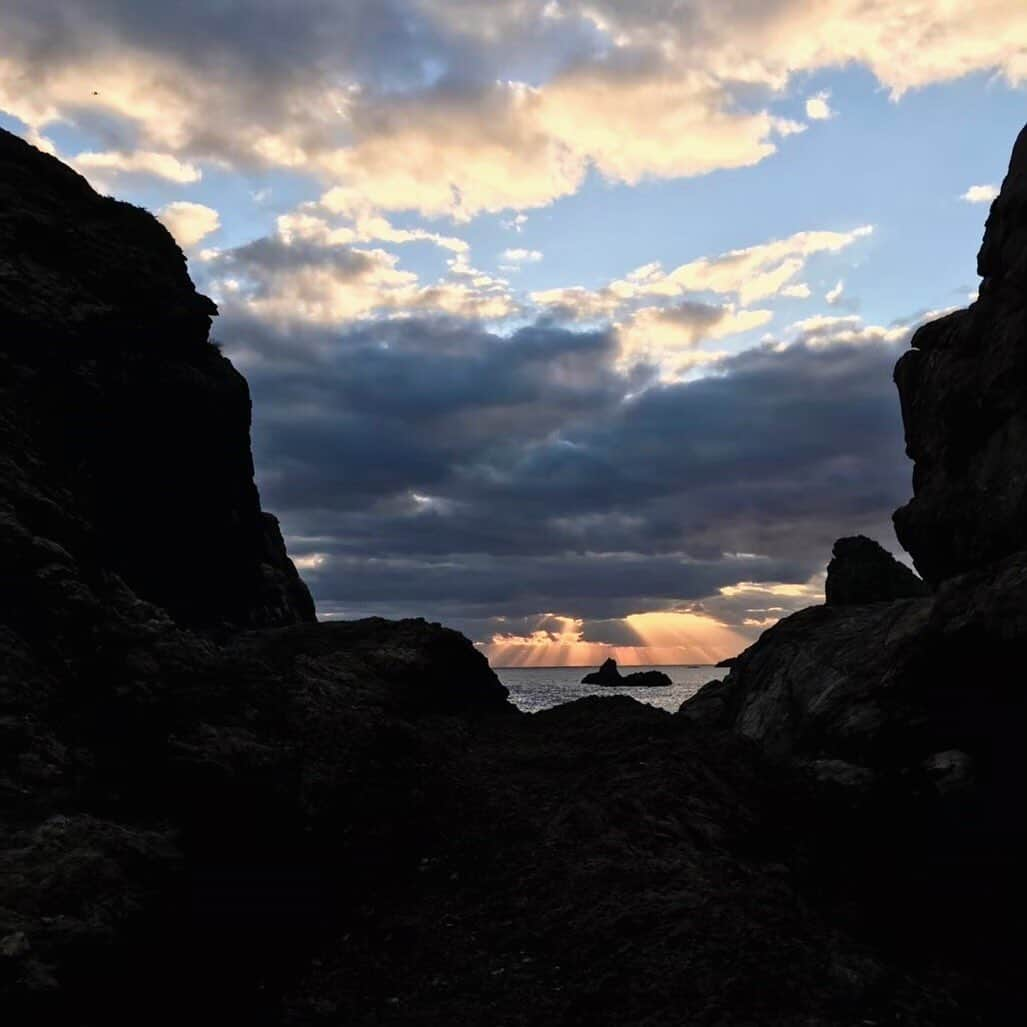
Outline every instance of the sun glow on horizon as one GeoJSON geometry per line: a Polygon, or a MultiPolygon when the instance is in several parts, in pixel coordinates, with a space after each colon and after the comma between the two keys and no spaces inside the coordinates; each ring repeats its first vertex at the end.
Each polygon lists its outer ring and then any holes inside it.
{"type": "Polygon", "coordinates": [[[549,615],[549,619],[559,622],[556,629],[540,628],[527,635],[496,634],[490,641],[479,645],[493,667],[594,667],[611,657],[623,666],[648,666],[694,664],[713,664],[742,650],[748,641],[742,634],[710,616],[693,612],[657,611],[630,615],[620,622],[626,637],[625,643],[584,640],[584,621],[578,619],[549,615]]]}

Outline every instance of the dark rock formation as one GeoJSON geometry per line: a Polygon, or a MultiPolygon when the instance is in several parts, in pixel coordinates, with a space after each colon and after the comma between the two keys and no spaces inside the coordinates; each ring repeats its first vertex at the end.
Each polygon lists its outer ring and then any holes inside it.
{"type": "Polygon", "coordinates": [[[617,663],[614,659],[608,658],[601,666],[598,671],[587,674],[581,681],[585,684],[595,684],[608,687],[665,687],[671,685],[672,681],[665,673],[655,670],[635,672],[625,676],[620,673],[617,663]]]}
{"type": "Polygon", "coordinates": [[[914,461],[913,499],[894,514],[897,534],[924,579],[933,584],[1027,547],[1027,129],[1016,142],[1006,179],[988,217],[983,244],[978,256],[978,271],[983,277],[979,299],[968,308],[920,327],[895,371],[905,425],[907,452],[914,461]]]}
{"type": "Polygon", "coordinates": [[[1024,943],[1015,918],[1023,854],[1022,655],[1027,626],[1027,563],[1021,554],[947,583],[930,597],[813,609],[783,622],[740,657],[729,675],[675,717],[620,696],[589,699],[532,716],[518,715],[481,654],[458,634],[422,621],[314,624],[273,522],[259,512],[248,451],[246,384],[205,340],[210,307],[193,292],[176,247],[145,213],[95,196],[75,174],[5,135],[0,139],[0,373],[0,1007],[11,1024],[251,1024],[255,1027],[344,1024],[647,1027],[843,1027],[866,1022],[917,1027],[1016,1022],[1024,943]],[[216,570],[202,561],[228,547],[216,570]]]}
{"type": "Polygon", "coordinates": [[[672,684],[671,678],[666,673],[655,670],[650,670],[631,673],[623,677],[621,684],[628,687],[666,687],[672,684]]]}
{"type": "Polygon", "coordinates": [[[206,339],[213,306],[194,292],[181,254],[164,229],[146,212],[97,196],[77,174],[0,131],[0,767],[0,1004],[9,1023],[171,1023],[177,1019],[267,1022],[266,988],[368,882],[413,859],[451,800],[438,782],[459,750],[460,728],[415,729],[421,719],[515,713],[483,656],[458,634],[420,621],[315,625],[310,596],[287,557],[276,520],[260,510],[249,447],[247,383],[206,339]],[[227,628],[283,625],[240,636],[227,628]],[[185,625],[218,630],[194,635],[185,625]]]}
{"type": "Polygon", "coordinates": [[[620,685],[623,679],[616,662],[613,658],[607,658],[597,671],[586,674],[582,679],[582,683],[587,684],[610,685],[620,685]]]}
{"type": "Polygon", "coordinates": [[[832,559],[828,565],[825,592],[827,606],[856,605],[927,595],[928,589],[924,582],[876,542],[863,535],[838,539],[834,544],[832,559]]]}
{"type": "MultiPolygon", "coordinates": [[[[828,574],[828,606],[807,609],[782,620],[739,657],[726,680],[710,683],[680,710],[685,719],[709,728],[726,727],[781,764],[801,773],[821,802],[824,821],[840,840],[829,856],[818,839],[821,875],[833,861],[850,882],[827,885],[845,892],[879,930],[902,930],[898,909],[914,905],[923,923],[975,941],[948,951],[960,971],[992,978],[993,1002],[980,1022],[1000,1022],[1024,1015],[1025,999],[1012,966],[1025,958],[1021,924],[1027,911],[1022,865],[1027,853],[1027,806],[1027,756],[1021,739],[1027,719],[1027,377],[1027,129],[1018,139],[1008,175],[990,215],[979,262],[985,280],[975,305],[922,327],[896,369],[910,455],[916,461],[913,500],[895,514],[897,532],[935,592],[922,596],[919,582],[868,539],[840,540],[828,574]]],[[[920,943],[934,951],[939,939],[924,937],[920,943]]]]}
{"type": "MultiPolygon", "coordinates": [[[[19,521],[48,515],[45,537],[93,564],[117,572],[137,595],[160,606],[182,625],[203,627],[280,625],[314,619],[313,602],[287,555],[275,518],[261,512],[249,449],[250,401],[246,382],[207,339],[214,305],[193,289],[182,254],[167,231],[146,211],[96,194],[81,176],[6,132],[0,131],[0,318],[4,339],[0,360],[0,438],[5,461],[0,486],[0,509],[19,521]]],[[[26,584],[15,579],[9,586],[19,592],[26,584]]]]}
{"type": "Polygon", "coordinates": [[[716,667],[726,669],[734,666],[737,661],[738,657],[729,657],[720,661],[715,664],[716,667]]]}

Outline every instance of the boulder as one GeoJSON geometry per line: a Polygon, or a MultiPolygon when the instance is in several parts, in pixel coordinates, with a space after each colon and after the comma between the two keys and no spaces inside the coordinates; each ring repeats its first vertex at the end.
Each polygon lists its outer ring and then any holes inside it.
{"type": "Polygon", "coordinates": [[[827,605],[856,605],[925,595],[928,590],[926,584],[876,542],[864,536],[839,538],[834,545],[832,559],[828,565],[825,592],[827,605]]]}

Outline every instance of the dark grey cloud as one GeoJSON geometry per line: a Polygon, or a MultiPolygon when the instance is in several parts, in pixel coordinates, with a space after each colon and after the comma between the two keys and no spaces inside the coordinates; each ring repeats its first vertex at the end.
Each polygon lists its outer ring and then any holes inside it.
{"type": "Polygon", "coordinates": [[[906,339],[846,324],[837,339],[820,332],[785,347],[767,344],[721,361],[705,379],[658,385],[645,367],[625,376],[616,370],[617,340],[612,331],[575,331],[544,321],[504,337],[459,320],[409,318],[365,324],[346,332],[280,332],[235,313],[220,326],[218,334],[241,357],[255,397],[254,443],[265,503],[282,517],[294,554],[324,558],[306,573],[324,613],[435,616],[471,631],[484,631],[496,617],[529,619],[543,611],[601,621],[648,609],[698,609],[715,596],[709,611],[738,623],[768,617],[767,606],[802,605],[804,600],[754,596],[718,597],[718,589],[746,580],[803,583],[824,567],[834,538],[859,530],[891,542],[889,512],[908,495],[909,475],[890,370],[906,339]]]}
{"type": "Polygon", "coordinates": [[[375,259],[368,253],[346,246],[334,245],[330,246],[311,241],[301,240],[287,244],[278,236],[264,236],[236,248],[218,253],[207,265],[211,273],[240,276],[252,285],[251,298],[262,299],[280,292],[281,276],[298,274],[308,270],[331,274],[332,278],[340,283],[356,279],[375,268],[375,259]]]}

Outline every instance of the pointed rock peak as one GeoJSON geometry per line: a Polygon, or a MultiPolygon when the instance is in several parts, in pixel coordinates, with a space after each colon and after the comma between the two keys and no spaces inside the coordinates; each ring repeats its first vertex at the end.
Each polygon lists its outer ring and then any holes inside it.
{"type": "Polygon", "coordinates": [[[832,606],[872,603],[925,595],[928,590],[924,582],[877,542],[865,536],[859,535],[837,539],[833,549],[833,557],[828,566],[825,590],[827,605],[832,606]]]}

